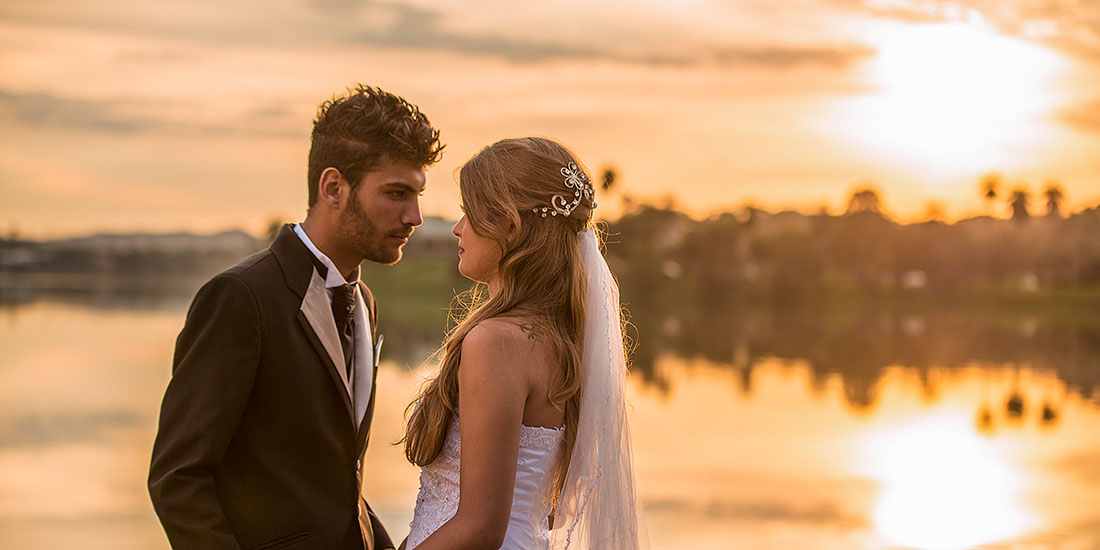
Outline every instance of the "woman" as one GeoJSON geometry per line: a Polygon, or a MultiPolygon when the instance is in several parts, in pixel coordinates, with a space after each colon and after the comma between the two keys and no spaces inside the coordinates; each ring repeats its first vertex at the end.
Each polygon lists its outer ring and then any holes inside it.
{"type": "Polygon", "coordinates": [[[487,287],[488,299],[472,308],[449,334],[443,346],[440,373],[425,386],[411,408],[404,444],[408,460],[422,467],[421,485],[406,549],[484,548],[489,549],[635,549],[644,545],[644,531],[636,498],[623,392],[625,361],[617,287],[599,250],[591,218],[595,206],[593,185],[574,156],[559,143],[540,138],[502,140],[482,150],[461,168],[459,182],[464,214],[452,231],[459,240],[459,272],[487,287]]]}

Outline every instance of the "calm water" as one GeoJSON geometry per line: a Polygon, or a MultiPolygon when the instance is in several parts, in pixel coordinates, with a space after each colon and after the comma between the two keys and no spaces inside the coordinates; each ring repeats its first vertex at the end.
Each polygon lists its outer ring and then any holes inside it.
{"type": "MultiPolygon", "coordinates": [[[[635,311],[639,365],[630,382],[637,467],[654,549],[1099,549],[1100,537],[1100,349],[1095,324],[1039,314],[1004,314],[971,318],[948,314],[877,313],[842,319],[823,314],[764,311],[684,316],[635,311]]],[[[160,398],[169,377],[171,350],[190,297],[185,295],[131,299],[31,295],[0,303],[0,549],[165,549],[168,545],[147,499],[145,477],[160,398]]],[[[399,437],[402,410],[428,370],[414,365],[433,345],[434,331],[394,323],[386,333],[391,356],[383,364],[365,492],[394,535],[404,535],[417,488],[417,472],[390,443],[399,437]]]]}

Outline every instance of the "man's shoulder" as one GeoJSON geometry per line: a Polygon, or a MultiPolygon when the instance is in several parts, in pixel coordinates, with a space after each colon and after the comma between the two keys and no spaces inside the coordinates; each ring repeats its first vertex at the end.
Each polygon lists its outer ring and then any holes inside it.
{"type": "Polygon", "coordinates": [[[253,294],[263,294],[264,289],[270,287],[274,282],[283,280],[279,265],[270,249],[264,249],[244,258],[235,265],[226,269],[212,277],[204,287],[247,287],[249,292],[253,294]]]}
{"type": "Polygon", "coordinates": [[[218,277],[226,276],[238,279],[246,283],[253,283],[266,278],[279,271],[279,266],[270,248],[266,248],[243,259],[235,265],[220,273],[218,277]]]}

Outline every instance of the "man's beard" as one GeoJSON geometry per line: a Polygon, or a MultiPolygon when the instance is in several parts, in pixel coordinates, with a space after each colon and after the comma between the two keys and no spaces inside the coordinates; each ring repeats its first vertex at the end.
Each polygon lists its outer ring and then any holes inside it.
{"type": "Polygon", "coordinates": [[[402,250],[400,246],[390,248],[387,243],[391,235],[380,230],[363,210],[359,202],[354,199],[354,193],[347,209],[341,215],[339,221],[340,233],[347,247],[355,251],[358,256],[366,260],[386,265],[393,264],[400,260],[402,256],[402,250]]]}

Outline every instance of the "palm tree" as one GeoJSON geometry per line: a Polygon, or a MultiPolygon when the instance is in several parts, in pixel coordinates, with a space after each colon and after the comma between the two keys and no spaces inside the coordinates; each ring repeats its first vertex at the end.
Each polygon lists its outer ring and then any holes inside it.
{"type": "Polygon", "coordinates": [[[982,197],[990,207],[992,212],[992,208],[998,196],[999,190],[1001,183],[1001,175],[993,171],[982,176],[979,181],[982,197]]]}
{"type": "Polygon", "coordinates": [[[877,192],[874,188],[867,187],[853,192],[848,205],[846,213],[851,214],[859,212],[866,212],[881,213],[881,201],[877,192]]]}
{"type": "Polygon", "coordinates": [[[601,190],[608,191],[613,187],[617,181],[618,177],[616,169],[610,166],[603,169],[601,177],[601,190]]]}
{"type": "Polygon", "coordinates": [[[1064,192],[1059,184],[1054,181],[1050,181],[1047,185],[1043,193],[1044,197],[1047,202],[1047,216],[1061,217],[1061,206],[1065,198],[1064,192]]]}
{"type": "Polygon", "coordinates": [[[1021,186],[1012,191],[1009,201],[1010,206],[1012,210],[1012,220],[1021,223],[1025,222],[1030,219],[1030,215],[1028,204],[1030,197],[1030,192],[1021,186]]]}

